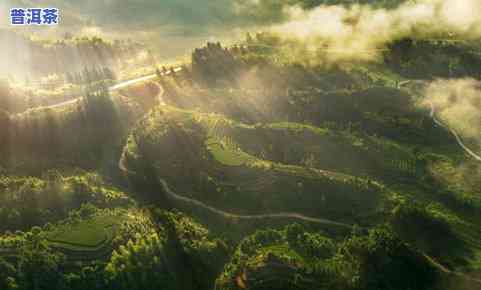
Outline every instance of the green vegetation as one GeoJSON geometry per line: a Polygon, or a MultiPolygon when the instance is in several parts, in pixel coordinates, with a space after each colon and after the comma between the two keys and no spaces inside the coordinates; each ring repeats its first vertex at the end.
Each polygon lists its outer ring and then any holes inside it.
{"type": "Polygon", "coordinates": [[[66,217],[71,210],[79,209],[84,204],[89,203],[95,206],[109,208],[134,206],[135,202],[124,193],[113,187],[108,185],[99,174],[81,172],[77,175],[63,176],[57,171],[51,171],[40,178],[28,177],[0,176],[0,198],[1,202],[0,211],[0,217],[4,222],[0,227],[2,231],[11,230],[9,231],[29,229],[33,226],[41,226],[47,223],[66,217]]]}
{"type": "Polygon", "coordinates": [[[298,225],[292,225],[281,231],[268,230],[259,232],[243,240],[237,248],[230,263],[226,267],[221,276],[217,279],[218,289],[278,289],[284,287],[295,289],[387,289],[430,289],[433,285],[437,275],[433,267],[418,253],[406,245],[388,229],[381,227],[370,230],[368,234],[354,234],[343,242],[336,242],[318,233],[310,233],[298,225]]]}
{"type": "Polygon", "coordinates": [[[207,229],[198,224],[191,219],[177,212],[167,212],[156,210],[155,215],[159,223],[156,231],[146,235],[137,234],[134,239],[128,241],[126,245],[113,252],[111,257],[105,268],[105,275],[107,279],[107,289],[159,289],[177,289],[185,287],[200,287],[207,290],[212,284],[215,276],[225,262],[227,253],[223,242],[217,239],[212,239],[207,229]]]}
{"type": "MultiPolygon", "coordinates": [[[[229,128],[218,123],[233,124],[231,120],[214,121],[217,117],[168,107],[163,107],[157,109],[142,121],[133,134],[136,146],[125,148],[134,150],[124,152],[128,172],[140,172],[146,168],[151,168],[152,178],[162,177],[175,186],[176,190],[187,193],[195,198],[204,200],[216,206],[230,211],[256,213],[271,212],[304,212],[315,216],[332,217],[354,223],[372,221],[389,195],[380,185],[373,180],[314,168],[279,163],[249,155],[226,136],[221,139],[220,132],[229,132],[229,128]],[[186,177],[191,178],[191,183],[184,183],[186,177]],[[215,130],[210,126],[216,121],[215,130]],[[165,165],[159,166],[160,162],[165,165]]],[[[249,128],[239,123],[238,127],[249,128]]],[[[134,183],[138,176],[132,176],[134,183]]]]}
{"type": "MultiPolygon", "coordinates": [[[[76,37],[71,33],[66,33],[62,39],[48,39],[28,36],[19,34],[9,30],[1,30],[0,35],[5,43],[15,43],[16,45],[5,46],[1,61],[2,65],[0,67],[3,71],[10,66],[9,75],[18,77],[25,81],[27,85],[35,86],[37,83],[30,79],[48,76],[56,75],[62,78],[59,83],[63,83],[63,76],[74,75],[81,72],[87,67],[92,70],[94,68],[112,68],[116,66],[120,63],[126,63],[125,59],[133,57],[143,49],[138,42],[127,40],[108,41],[97,36],[90,37],[82,36],[76,37]],[[26,71],[27,68],[13,64],[20,63],[25,64],[24,55],[28,55],[37,60],[35,64],[30,67],[30,71],[26,71]]],[[[64,78],[69,81],[72,80],[67,77],[64,78]]]]}
{"type": "Polygon", "coordinates": [[[102,216],[94,217],[89,220],[83,220],[79,223],[74,225],[67,225],[56,229],[47,235],[47,240],[52,244],[65,246],[66,245],[83,248],[96,248],[112,239],[114,231],[114,228],[118,226],[117,224],[121,222],[122,218],[121,216],[111,215],[113,216],[102,216]]]}
{"type": "Polygon", "coordinates": [[[12,115],[2,120],[1,126],[6,130],[2,132],[5,141],[0,144],[0,151],[5,152],[5,158],[0,159],[0,166],[17,174],[28,175],[39,175],[52,168],[59,169],[76,167],[91,170],[99,167],[110,168],[116,164],[115,156],[121,150],[122,140],[125,136],[141,110],[137,109],[134,103],[127,103],[120,97],[110,94],[104,85],[101,91],[89,91],[85,97],[59,107],[47,107],[27,111],[21,114],[12,115]]]}
{"type": "Polygon", "coordinates": [[[221,140],[217,140],[214,136],[206,141],[205,145],[208,151],[212,154],[214,158],[221,163],[226,166],[238,166],[245,165],[250,161],[254,162],[254,157],[250,156],[244,152],[237,148],[236,148],[234,144],[228,142],[232,141],[228,139],[221,140]]]}
{"type": "MultiPolygon", "coordinates": [[[[0,31],[0,39],[23,48],[13,52],[10,43],[3,48],[10,57],[0,61],[0,70],[9,72],[0,82],[0,290],[13,290],[262,290],[293,289],[318,290],[479,290],[481,265],[481,166],[474,157],[481,146],[476,134],[479,111],[481,52],[476,35],[443,24],[433,32],[411,13],[411,4],[403,6],[404,23],[399,16],[387,21],[402,1],[279,0],[254,1],[213,1],[197,12],[207,19],[190,19],[203,30],[212,27],[207,16],[225,11],[218,23],[275,24],[273,31],[285,29],[276,25],[295,18],[289,14],[303,13],[299,23],[327,10],[344,29],[326,39],[316,32],[302,40],[292,37],[301,31],[245,33],[247,37],[227,47],[218,42],[191,50],[190,61],[176,66],[158,65],[155,54],[142,44],[131,40],[109,42],[98,37],[77,37],[68,33],[60,40],[42,40],[0,31]],[[343,48],[346,41],[357,47],[356,36],[372,23],[360,18],[381,13],[387,31],[372,41],[373,57],[362,57],[343,48]],[[440,90],[461,126],[454,127],[433,101],[433,84],[447,82],[449,86],[440,90]],[[24,53],[40,61],[33,67],[21,68],[24,53]],[[288,12],[296,5],[307,11],[288,12]],[[459,83],[451,78],[470,78],[459,83]],[[320,5],[343,4],[335,8],[320,5]]],[[[147,8],[168,7],[170,20],[193,9],[192,1],[146,4],[147,8]]],[[[149,27],[156,25],[160,15],[145,14],[149,27]]],[[[69,9],[83,10],[81,5],[71,1],[69,9]]],[[[121,14],[134,3],[115,8],[121,14]]],[[[157,50],[171,50],[159,44],[157,50]]]]}

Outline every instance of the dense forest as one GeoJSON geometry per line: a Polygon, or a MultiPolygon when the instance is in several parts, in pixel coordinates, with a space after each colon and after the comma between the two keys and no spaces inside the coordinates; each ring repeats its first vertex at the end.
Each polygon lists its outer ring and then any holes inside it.
{"type": "Polygon", "coordinates": [[[143,49],[142,44],[131,40],[117,40],[110,42],[96,36],[88,37],[87,36],[77,37],[70,33],[66,33],[61,39],[55,40],[47,40],[31,39],[26,36],[17,34],[7,30],[0,30],[0,40],[2,52],[1,57],[0,68],[7,76],[19,78],[28,82],[32,79],[37,79],[43,76],[56,74],[61,75],[68,73],[76,73],[80,72],[87,67],[118,67],[119,62],[126,59],[134,57],[143,49]]]}

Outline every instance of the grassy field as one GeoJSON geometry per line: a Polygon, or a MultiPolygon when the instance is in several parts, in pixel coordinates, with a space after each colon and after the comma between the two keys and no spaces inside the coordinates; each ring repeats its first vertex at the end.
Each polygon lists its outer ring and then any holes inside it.
{"type": "Polygon", "coordinates": [[[228,138],[223,138],[221,141],[214,137],[210,137],[205,144],[207,149],[213,156],[217,161],[226,166],[236,166],[247,165],[251,161],[255,160],[255,158],[244,152],[239,148],[234,145],[228,138]]]}
{"type": "MultiPolygon", "coordinates": [[[[261,144],[272,135],[272,142],[275,146],[264,146],[264,148],[284,146],[274,138],[282,135],[287,131],[310,131],[302,126],[298,129],[297,124],[286,124],[290,129],[265,129],[261,126],[251,126],[214,114],[206,114],[194,111],[180,110],[172,107],[164,106],[153,112],[149,118],[145,119],[134,135],[139,146],[126,146],[127,167],[134,172],[150,163],[155,165],[156,174],[167,181],[174,190],[198,200],[208,201],[209,205],[234,213],[245,214],[275,213],[292,211],[316,217],[320,216],[339,219],[350,223],[367,221],[366,216],[375,215],[385,200],[387,192],[375,181],[333,170],[270,159],[245,149],[245,145],[237,140],[247,137],[246,132],[253,135],[252,142],[261,144]]],[[[315,137],[323,136],[322,130],[311,134],[315,137]]],[[[297,139],[304,137],[300,134],[297,139]]]]}
{"type": "Polygon", "coordinates": [[[118,224],[122,221],[122,217],[118,215],[99,215],[77,223],[62,226],[47,234],[47,240],[52,245],[71,250],[84,250],[89,249],[96,250],[101,248],[113,238],[118,224]]]}

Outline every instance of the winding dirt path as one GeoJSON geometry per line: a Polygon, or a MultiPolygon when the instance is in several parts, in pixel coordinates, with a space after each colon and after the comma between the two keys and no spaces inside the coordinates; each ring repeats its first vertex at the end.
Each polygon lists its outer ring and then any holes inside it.
{"type": "Polygon", "coordinates": [[[422,255],[429,261],[429,263],[441,272],[446,274],[451,275],[457,276],[472,282],[474,282],[481,285],[481,280],[476,278],[474,278],[463,273],[455,271],[453,271],[447,268],[443,265],[438,262],[431,257],[425,254],[422,255]]]}
{"type": "MultiPolygon", "coordinates": [[[[285,212],[270,214],[248,215],[241,215],[227,212],[208,205],[200,201],[178,194],[172,190],[164,179],[158,178],[163,191],[166,194],[167,198],[175,204],[180,202],[204,209],[209,212],[227,219],[244,220],[250,220],[281,219],[289,219],[320,224],[342,227],[343,228],[352,229],[353,226],[348,224],[327,219],[310,217],[294,212],[285,212]]],[[[125,164],[125,152],[124,150],[118,164],[119,168],[124,174],[135,174],[135,172],[130,171],[125,164]]]]}
{"type": "Polygon", "coordinates": [[[435,111],[435,107],[433,103],[429,102],[430,108],[431,110],[430,115],[434,122],[439,126],[449,131],[455,138],[459,146],[468,154],[476,160],[481,162],[481,157],[464,144],[461,137],[460,136],[455,130],[442,123],[441,121],[436,118],[435,111]]]}
{"type": "MultiPolygon", "coordinates": [[[[443,123],[436,117],[436,113],[434,104],[431,102],[429,102],[430,108],[430,117],[434,120],[435,124],[443,128],[451,133],[455,138],[458,144],[463,150],[464,151],[473,158],[478,161],[481,162],[481,156],[477,154],[466,145],[463,141],[461,137],[458,132],[443,123]]],[[[398,89],[401,89],[401,87],[409,83],[414,82],[421,82],[425,83],[427,81],[419,80],[407,80],[399,83],[398,84],[398,89]]]]}
{"type": "MultiPolygon", "coordinates": [[[[289,219],[320,224],[342,227],[343,228],[352,229],[353,226],[345,223],[342,223],[327,219],[310,217],[294,212],[284,212],[272,214],[248,215],[241,215],[227,212],[208,205],[200,201],[175,193],[164,179],[158,178],[163,190],[171,201],[175,203],[181,202],[204,209],[209,212],[227,219],[236,220],[251,220],[282,219],[289,219]]],[[[118,164],[119,169],[125,174],[131,174],[136,173],[131,171],[125,166],[126,157],[124,149],[118,164]]],[[[148,76],[131,81],[125,82],[115,86],[111,89],[119,89],[136,83],[139,81],[147,80],[155,77],[156,75],[148,76]]],[[[159,84],[160,92],[158,96],[160,105],[164,103],[162,97],[164,93],[164,89],[159,84]]],[[[182,68],[177,68],[178,70],[174,69],[175,73],[182,68]]]]}
{"type": "MultiPolygon", "coordinates": [[[[476,160],[481,162],[481,157],[475,153],[469,148],[465,145],[460,136],[455,130],[449,127],[440,121],[436,116],[435,105],[431,102],[429,102],[430,108],[430,116],[433,120],[435,124],[443,128],[451,133],[455,138],[459,146],[467,153],[476,160]]],[[[479,279],[473,278],[463,273],[451,270],[446,267],[438,262],[433,258],[426,254],[422,255],[437,269],[441,272],[447,274],[461,277],[465,279],[476,283],[481,285],[481,280],[479,279]]],[[[404,85],[414,81],[419,82],[425,83],[427,81],[419,80],[408,80],[398,83],[398,90],[404,85]]]]}
{"type": "MultiPolygon", "coordinates": [[[[221,210],[208,205],[200,201],[177,194],[172,190],[164,179],[159,178],[159,180],[163,190],[172,201],[176,202],[180,201],[195,206],[202,208],[205,210],[225,218],[244,220],[257,220],[277,218],[285,218],[321,224],[337,226],[347,228],[352,228],[353,226],[348,224],[342,223],[327,219],[310,217],[297,213],[285,212],[273,214],[247,215],[239,215],[221,210]]],[[[477,155],[464,144],[457,132],[441,123],[435,116],[435,108],[431,103],[431,116],[436,124],[450,131],[455,136],[458,143],[464,150],[476,159],[481,161],[481,157],[477,155]]],[[[132,173],[125,165],[125,151],[124,151],[119,161],[119,167],[122,172],[127,173],[132,173]]],[[[116,86],[117,87],[124,87],[136,83],[134,79],[134,81],[125,82],[116,86]]],[[[410,82],[412,81],[405,81],[398,84],[398,88],[410,82]]],[[[444,270],[448,270],[444,267],[438,267],[444,270]]],[[[153,76],[148,76],[144,78],[150,78],[153,76]]]]}
{"type": "MultiPolygon", "coordinates": [[[[201,208],[209,212],[228,219],[249,220],[253,221],[276,218],[284,218],[326,225],[336,226],[350,229],[354,226],[351,225],[327,219],[310,217],[297,213],[284,212],[273,214],[247,215],[242,215],[230,213],[208,205],[200,201],[180,195],[173,191],[165,180],[161,178],[158,178],[163,190],[171,201],[176,202],[181,202],[189,204],[193,206],[201,208]]],[[[436,118],[434,105],[431,103],[431,109],[430,116],[436,124],[451,132],[456,139],[461,148],[476,160],[481,161],[481,157],[475,153],[465,145],[458,133],[444,124],[436,118]]],[[[474,278],[460,272],[454,271],[451,270],[436,261],[431,257],[425,254],[423,254],[430,264],[441,272],[450,275],[458,276],[481,285],[481,280],[474,278]]],[[[119,161],[119,167],[122,172],[127,173],[132,173],[125,165],[125,153],[124,151],[119,161]]],[[[406,81],[398,84],[398,88],[405,84],[409,83],[411,81],[406,81]]]]}
{"type": "Polygon", "coordinates": [[[163,179],[159,178],[160,183],[164,191],[172,201],[181,201],[195,206],[200,207],[214,214],[222,216],[229,219],[248,220],[258,220],[269,219],[284,218],[327,225],[337,226],[350,229],[352,228],[352,225],[342,223],[327,219],[310,217],[303,215],[299,213],[289,212],[284,212],[272,214],[246,215],[242,215],[230,213],[213,207],[206,204],[197,200],[192,199],[178,194],[171,190],[167,182],[163,179]]]}
{"type": "MultiPolygon", "coordinates": [[[[289,219],[326,225],[342,227],[342,228],[351,229],[354,227],[348,224],[342,223],[327,219],[310,217],[297,213],[286,213],[288,212],[273,214],[247,215],[240,215],[227,212],[208,205],[200,201],[177,194],[172,190],[164,179],[159,178],[160,183],[169,200],[174,203],[180,203],[178,202],[186,203],[192,206],[198,207],[226,219],[235,220],[249,220],[253,221],[271,219],[289,219]]],[[[446,274],[457,276],[481,285],[481,280],[479,279],[473,278],[463,273],[451,270],[438,262],[433,258],[423,253],[422,254],[431,265],[439,271],[446,274]]],[[[124,164],[125,160],[124,153],[119,162],[119,167],[122,172],[132,174],[133,172],[128,170],[124,164]]]]}
{"type": "MultiPolygon", "coordinates": [[[[151,74],[144,76],[140,77],[130,80],[123,81],[113,86],[109,87],[109,92],[117,91],[121,89],[135,84],[157,78],[157,74],[151,74]]],[[[65,101],[55,104],[47,106],[42,106],[31,108],[23,112],[16,114],[17,115],[21,115],[27,112],[32,110],[43,109],[52,109],[59,108],[70,105],[83,100],[83,97],[78,97],[71,100],[65,101]]],[[[165,76],[171,74],[171,70],[161,73],[161,76],[165,76]]],[[[173,68],[173,72],[178,72],[182,70],[182,67],[173,68]]],[[[158,100],[163,103],[162,99],[158,100]]],[[[159,86],[162,90],[164,89],[159,86]]]]}

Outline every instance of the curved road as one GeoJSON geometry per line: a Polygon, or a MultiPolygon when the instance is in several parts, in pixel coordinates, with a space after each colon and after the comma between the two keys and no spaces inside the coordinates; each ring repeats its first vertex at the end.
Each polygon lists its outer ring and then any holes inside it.
{"type": "MultiPolygon", "coordinates": [[[[167,182],[163,179],[159,179],[161,186],[170,199],[174,201],[179,201],[202,208],[212,213],[231,219],[254,220],[273,218],[284,218],[295,219],[314,223],[338,226],[348,228],[352,228],[352,225],[338,222],[326,219],[310,217],[297,213],[281,213],[273,214],[251,215],[240,215],[231,213],[215,208],[197,200],[180,195],[171,190],[167,182]]],[[[431,104],[431,113],[430,115],[433,119],[435,123],[450,131],[455,136],[458,143],[465,151],[481,162],[481,158],[466,146],[461,139],[457,132],[441,123],[435,116],[435,109],[433,104],[431,104]]],[[[114,89],[130,85],[134,83],[155,77],[156,76],[148,76],[131,81],[125,82],[111,88],[114,89]]],[[[119,167],[122,172],[127,173],[133,173],[127,169],[125,165],[125,152],[123,152],[119,162],[119,167]]],[[[398,84],[398,88],[405,84],[409,83],[411,81],[406,81],[398,84]]]]}
{"type": "MultiPolygon", "coordinates": [[[[297,213],[283,213],[271,214],[249,215],[240,215],[227,212],[208,205],[200,201],[177,194],[172,190],[164,179],[158,178],[163,190],[171,201],[180,202],[204,209],[209,212],[227,219],[236,220],[249,220],[254,221],[259,220],[283,218],[326,225],[336,226],[352,230],[353,226],[348,224],[342,223],[327,219],[310,217],[297,213]]],[[[460,272],[450,270],[425,253],[421,253],[433,267],[446,274],[451,275],[458,276],[470,281],[481,284],[481,280],[469,276],[460,272]]],[[[135,172],[130,171],[125,165],[125,152],[124,150],[118,164],[121,171],[128,174],[135,174],[135,172]]]]}
{"type": "MultiPolygon", "coordinates": [[[[461,137],[454,129],[449,127],[436,118],[435,105],[431,102],[429,102],[430,108],[430,116],[437,125],[443,128],[451,133],[455,138],[458,144],[465,152],[476,160],[481,162],[481,156],[477,154],[466,145],[464,143],[461,137]]],[[[399,90],[402,86],[411,82],[425,82],[427,81],[419,80],[407,80],[399,83],[398,84],[398,88],[399,90]]]]}
{"type": "Polygon", "coordinates": [[[461,272],[455,271],[453,271],[449,269],[435,260],[431,257],[426,254],[422,254],[427,260],[432,265],[441,272],[445,273],[445,274],[457,276],[465,279],[469,281],[474,282],[481,285],[481,279],[474,278],[461,272]]]}
{"type": "MultiPolygon", "coordinates": [[[[310,217],[297,213],[292,212],[288,213],[287,212],[272,214],[248,215],[240,215],[231,213],[215,208],[197,200],[180,195],[171,190],[167,183],[164,179],[158,178],[163,190],[171,201],[177,202],[181,202],[198,207],[227,219],[250,220],[257,220],[283,218],[291,219],[320,224],[336,226],[350,229],[354,226],[344,223],[342,223],[327,219],[310,217]]],[[[118,164],[119,169],[125,174],[135,174],[135,172],[130,171],[125,165],[125,151],[124,149],[118,164]]],[[[130,85],[140,81],[150,79],[156,77],[153,75],[122,83],[116,86],[112,87],[112,89],[116,89],[130,85]]],[[[159,86],[161,90],[159,94],[159,101],[162,105],[162,95],[164,92],[163,88],[159,86]]]]}
{"type": "MultiPolygon", "coordinates": [[[[285,218],[327,225],[337,226],[350,229],[354,226],[348,224],[342,223],[327,219],[310,217],[297,213],[282,213],[272,214],[250,215],[242,215],[230,213],[210,206],[200,201],[177,194],[172,190],[164,179],[158,178],[163,190],[171,200],[186,203],[203,209],[209,212],[229,219],[250,220],[257,220],[275,218],[285,218]]],[[[455,137],[461,148],[471,156],[481,162],[481,157],[476,154],[465,145],[459,135],[455,130],[448,127],[438,120],[435,115],[435,106],[431,103],[431,109],[430,116],[436,124],[450,131],[455,137]]],[[[423,254],[426,259],[436,268],[443,273],[462,277],[468,280],[481,284],[481,280],[476,279],[459,272],[450,270],[427,255],[423,254]]],[[[135,173],[130,171],[129,171],[125,165],[125,152],[124,150],[118,164],[121,171],[125,173],[135,173]]],[[[407,81],[398,84],[398,88],[405,84],[411,81],[407,81]]]]}
{"type": "MultiPolygon", "coordinates": [[[[215,208],[197,200],[180,195],[171,190],[166,181],[159,178],[159,180],[163,190],[172,201],[182,202],[202,208],[205,210],[228,219],[251,220],[257,220],[275,218],[285,218],[315,223],[342,227],[351,229],[352,225],[347,224],[325,219],[305,216],[299,213],[280,213],[272,214],[250,215],[240,215],[231,213],[215,208]]],[[[110,90],[117,90],[121,88],[129,86],[136,83],[155,78],[155,74],[121,83],[110,88],[110,90]]],[[[125,165],[125,152],[124,150],[118,164],[120,170],[125,173],[134,173],[129,171],[125,165]]],[[[161,91],[159,94],[159,102],[162,102],[162,95],[164,91],[160,86],[161,91]]],[[[176,73],[181,70],[181,67],[173,69],[176,73]]],[[[169,74],[170,70],[162,74],[163,75],[169,74]]]]}
{"type": "Polygon", "coordinates": [[[212,213],[223,216],[223,217],[232,219],[249,220],[258,220],[276,218],[284,218],[298,220],[320,224],[330,225],[342,227],[351,229],[352,225],[347,224],[334,221],[327,219],[309,217],[298,213],[294,213],[284,212],[273,214],[247,215],[242,215],[230,213],[213,207],[199,201],[177,194],[171,190],[167,183],[164,179],[159,178],[159,180],[164,192],[172,199],[175,201],[181,201],[195,206],[200,207],[212,213]]]}
{"type": "MultiPolygon", "coordinates": [[[[449,131],[455,138],[458,144],[465,152],[476,160],[481,162],[481,156],[477,154],[467,146],[463,143],[461,136],[453,129],[445,125],[439,120],[436,117],[435,112],[435,108],[433,103],[429,103],[431,111],[430,115],[434,122],[439,126],[449,131]]],[[[141,82],[153,79],[157,77],[156,73],[149,75],[130,80],[124,81],[109,88],[109,91],[115,91],[132,85],[141,82]]],[[[43,107],[39,107],[28,109],[31,110],[40,108],[47,109],[52,109],[70,105],[75,103],[83,99],[83,97],[78,97],[78,98],[48,106],[43,107]]],[[[427,81],[421,80],[407,80],[398,83],[397,86],[398,89],[407,84],[413,82],[421,82],[423,83],[427,81]]],[[[182,70],[182,67],[177,67],[167,71],[161,73],[161,76],[168,75],[172,72],[178,72],[182,70]]],[[[162,104],[163,102],[162,97],[161,99],[162,91],[159,95],[159,103],[162,104]]],[[[16,115],[20,115],[24,113],[20,113],[16,115]]]]}
{"type": "MultiPolygon", "coordinates": [[[[160,182],[163,188],[164,192],[168,194],[172,199],[189,203],[197,206],[216,214],[221,215],[227,218],[244,219],[257,220],[255,219],[278,218],[288,218],[301,220],[309,222],[332,225],[351,228],[353,226],[344,223],[340,223],[332,220],[308,217],[298,213],[283,213],[259,215],[239,215],[223,211],[207,205],[199,201],[179,195],[172,191],[165,180],[161,179],[160,182]]],[[[475,153],[465,145],[457,132],[453,129],[448,127],[438,120],[435,115],[435,106],[430,102],[431,110],[430,115],[436,124],[450,131],[456,139],[461,148],[476,160],[481,161],[481,157],[475,153]]],[[[141,82],[153,79],[158,76],[155,74],[149,75],[122,82],[109,88],[110,91],[115,91],[132,85],[141,82]]],[[[56,108],[72,104],[82,99],[82,97],[74,99],[42,108],[56,108]]],[[[124,152],[119,161],[119,168],[124,172],[129,172],[127,168],[124,165],[125,157],[124,152]]],[[[398,87],[399,88],[413,80],[399,82],[398,87]]],[[[159,94],[159,103],[162,103],[163,88],[159,94]]],[[[182,70],[181,66],[171,70],[176,72],[182,70]]],[[[169,71],[164,72],[160,75],[167,75],[171,73],[170,69],[169,71]]]]}
{"type": "MultiPolygon", "coordinates": [[[[142,82],[153,79],[157,77],[157,74],[153,74],[149,75],[129,80],[124,81],[109,88],[109,91],[116,91],[129,86],[142,82]]],[[[84,98],[83,97],[79,97],[74,99],[47,106],[38,106],[40,107],[30,108],[24,112],[16,114],[19,115],[31,110],[40,109],[53,109],[62,107],[70,105],[80,101],[84,98]]],[[[173,71],[169,70],[161,73],[161,76],[169,75],[173,71]]],[[[182,67],[177,67],[172,69],[174,72],[178,72],[182,70],[182,67]]]]}
{"type": "MultiPolygon", "coordinates": [[[[434,120],[435,124],[449,131],[455,138],[458,144],[462,149],[476,160],[481,162],[481,157],[475,153],[469,148],[465,145],[460,136],[455,130],[449,127],[436,118],[435,107],[433,103],[429,101],[430,109],[430,117],[434,120]]],[[[458,276],[470,281],[481,284],[481,280],[479,279],[473,278],[463,273],[451,270],[446,267],[435,260],[431,257],[425,254],[422,255],[436,268],[443,273],[458,276]]],[[[407,81],[399,82],[397,88],[401,89],[402,86],[411,82],[419,82],[424,83],[427,81],[421,80],[405,80],[407,81]]]]}
{"type": "Polygon", "coordinates": [[[436,117],[435,112],[435,108],[433,102],[429,102],[431,110],[430,115],[431,117],[437,125],[449,131],[455,138],[460,147],[468,154],[476,160],[481,162],[481,157],[465,145],[460,136],[455,130],[445,125],[439,120],[436,117]]]}
{"type": "MultiPolygon", "coordinates": [[[[284,218],[320,224],[337,226],[350,229],[354,226],[344,223],[342,223],[327,219],[310,217],[298,213],[290,212],[285,212],[273,214],[247,215],[242,215],[230,213],[210,206],[198,200],[183,196],[176,193],[172,190],[164,179],[160,178],[159,179],[162,189],[170,200],[176,202],[181,202],[198,207],[227,219],[250,220],[258,220],[275,218],[284,218]]],[[[125,165],[125,152],[124,150],[118,164],[119,168],[124,174],[135,174],[135,172],[130,171],[125,165]]]]}
{"type": "MultiPolygon", "coordinates": [[[[248,215],[240,215],[227,212],[208,205],[200,201],[177,194],[170,188],[165,180],[158,178],[163,190],[171,200],[186,203],[198,207],[225,218],[244,220],[257,220],[275,218],[285,218],[327,225],[337,226],[350,229],[354,226],[344,223],[342,223],[327,219],[310,217],[297,213],[288,213],[286,212],[274,214],[248,215]]],[[[456,139],[461,148],[476,160],[481,161],[481,157],[475,153],[465,145],[458,133],[444,124],[436,118],[434,104],[430,103],[431,109],[430,116],[436,124],[451,132],[456,139]]],[[[137,83],[153,79],[158,75],[153,74],[122,82],[109,88],[110,91],[115,91],[137,83]]],[[[451,271],[428,256],[424,255],[428,260],[442,272],[461,276],[475,282],[481,283],[481,281],[457,272],[451,271]]],[[[42,108],[56,108],[69,105],[81,100],[81,97],[74,99],[42,108]]],[[[120,170],[125,173],[133,173],[125,167],[125,152],[124,150],[118,164],[120,170]]],[[[399,90],[404,85],[412,81],[410,80],[398,83],[399,90]]],[[[162,105],[162,98],[163,90],[160,86],[159,101],[162,105]]],[[[174,73],[182,70],[182,68],[178,67],[173,69],[174,73]]],[[[168,75],[172,71],[162,72],[162,75],[168,75]]]]}

